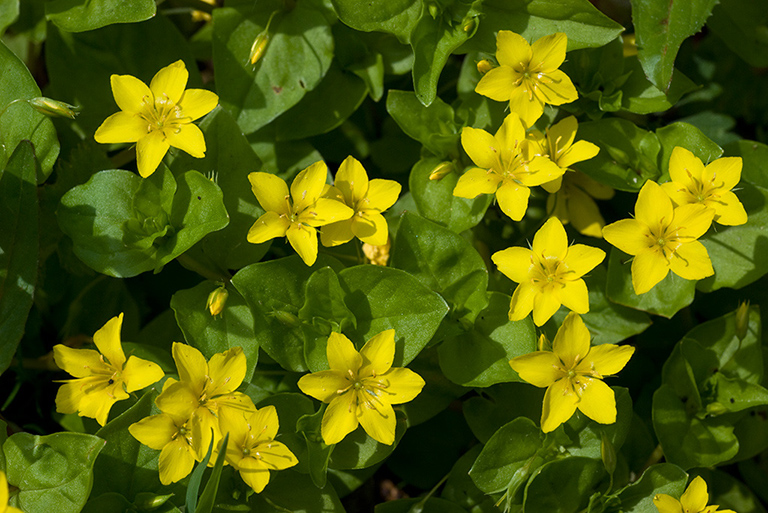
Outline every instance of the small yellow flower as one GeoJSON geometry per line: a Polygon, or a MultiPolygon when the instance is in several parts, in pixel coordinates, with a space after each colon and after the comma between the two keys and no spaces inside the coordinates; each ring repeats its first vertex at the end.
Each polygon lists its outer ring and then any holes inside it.
{"type": "Polygon", "coordinates": [[[706,506],[709,499],[706,482],[699,475],[691,481],[688,487],[679,500],[675,499],[669,495],[665,494],[656,494],[652,500],[660,513],[736,513],[731,510],[718,510],[719,506],[716,505],[706,506]]]}
{"type": "Polygon", "coordinates": [[[386,244],[389,235],[387,222],[382,214],[396,202],[402,186],[393,180],[377,179],[369,180],[365,170],[359,161],[350,156],[343,161],[336,175],[334,185],[327,195],[342,202],[354,211],[353,217],[323,226],[321,233],[321,242],[327,247],[343,244],[355,237],[368,244],[379,246],[386,244]]]}
{"type": "Polygon", "coordinates": [[[192,471],[197,454],[195,450],[192,427],[190,419],[194,410],[194,404],[190,403],[176,413],[162,413],[145,418],[129,426],[129,433],[141,443],[153,449],[161,451],[159,458],[159,477],[162,484],[166,485],[177,482],[187,476],[192,471]]]}
{"type": "Polygon", "coordinates": [[[123,317],[122,313],[110,320],[94,334],[93,339],[98,351],[87,349],[74,349],[58,343],[53,349],[55,362],[62,369],[77,379],[65,380],[59,389],[56,398],[57,411],[61,413],[76,413],[80,416],[94,418],[101,426],[105,425],[111,407],[119,400],[128,399],[129,393],[146,387],[160,380],[164,375],[160,367],[154,363],[132,355],[126,360],[121,344],[120,333],[123,317]]]}
{"type": "Polygon", "coordinates": [[[614,392],[601,380],[606,376],[616,374],[626,365],[634,351],[634,347],[605,344],[591,347],[589,331],[578,314],[570,312],[557,333],[552,346],[552,351],[537,351],[512,359],[510,365],[522,379],[540,388],[547,388],[544,398],[541,421],[541,430],[547,434],[569,419],[577,409],[597,423],[610,424],[616,421],[616,405],[614,392]]]}
{"type": "Polygon", "coordinates": [[[23,511],[15,507],[8,505],[9,497],[9,489],[7,480],[6,476],[4,472],[0,471],[0,513],[23,513],[23,511]]]}
{"type": "Polygon", "coordinates": [[[299,388],[306,394],[329,404],[323,416],[321,427],[321,433],[326,445],[336,444],[361,424],[369,436],[381,443],[391,446],[395,439],[396,418],[392,405],[411,401],[419,394],[425,383],[419,375],[407,368],[392,368],[395,349],[395,331],[390,329],[376,335],[367,342],[359,353],[347,337],[338,333],[331,333],[327,345],[327,358],[331,369],[302,376],[298,383],[299,388]]]}
{"type": "Polygon", "coordinates": [[[510,111],[518,114],[527,127],[531,126],[542,116],[544,104],[559,105],[576,101],[578,94],[568,75],[558,69],[565,59],[567,44],[567,36],[563,33],[557,33],[540,38],[531,45],[519,34],[502,29],[497,36],[497,50],[496,55],[499,66],[488,71],[477,84],[475,91],[496,101],[510,101],[510,111]]]}
{"type": "Polygon", "coordinates": [[[226,461],[236,469],[242,478],[256,493],[260,493],[268,483],[270,476],[270,470],[282,470],[296,465],[299,459],[282,443],[275,440],[279,426],[278,416],[275,407],[270,405],[254,411],[246,417],[240,412],[232,410],[222,410],[220,417],[221,428],[222,432],[229,432],[229,438],[226,450],[226,461]]]}
{"type": "Polygon", "coordinates": [[[256,407],[247,395],[235,391],[243,381],[247,368],[246,358],[241,347],[234,347],[224,352],[215,354],[208,363],[199,350],[186,344],[174,342],[172,349],[172,354],[178,370],[180,381],[168,377],[161,393],[155,401],[161,411],[170,415],[175,419],[175,425],[179,427],[189,419],[185,433],[191,428],[192,432],[191,441],[197,460],[201,460],[213,439],[214,446],[218,445],[221,438],[217,417],[222,409],[230,408],[241,411],[252,412],[256,407]]]}
{"type": "Polygon", "coordinates": [[[319,161],[300,172],[294,180],[289,193],[288,187],[284,180],[273,174],[258,172],[250,173],[248,177],[254,194],[265,212],[253,225],[248,232],[247,240],[252,243],[262,243],[277,237],[286,236],[291,245],[307,265],[312,266],[317,259],[318,248],[316,228],[353,217],[354,211],[343,203],[333,199],[320,197],[328,190],[326,184],[327,168],[324,162],[319,161]]]}
{"type": "Polygon", "coordinates": [[[460,177],[453,192],[454,197],[474,198],[480,194],[495,194],[501,210],[513,220],[518,221],[522,219],[526,211],[531,187],[548,182],[562,175],[564,171],[548,158],[540,155],[542,148],[534,141],[526,138],[525,129],[516,113],[510,113],[494,136],[483,130],[467,127],[462,130],[461,139],[464,149],[477,167],[469,170],[460,177]]]}
{"type": "Polygon", "coordinates": [[[560,220],[554,217],[549,219],[535,235],[531,249],[514,247],[495,253],[491,258],[502,273],[518,284],[511,300],[509,318],[513,321],[521,320],[532,311],[534,323],[538,326],[542,325],[563,305],[576,313],[585,313],[589,312],[588,290],[582,277],[603,261],[605,254],[601,249],[579,244],[569,246],[566,233],[560,220]]]}
{"type": "Polygon", "coordinates": [[[564,225],[570,223],[581,234],[602,239],[602,229],[606,224],[594,199],[606,200],[612,198],[615,193],[614,189],[594,180],[587,175],[578,171],[569,171],[564,174],[561,186],[557,192],[549,195],[547,203],[547,210],[554,217],[559,218],[564,225]]]}
{"type": "MultiPolygon", "coordinates": [[[[539,143],[544,155],[565,171],[569,169],[573,164],[590,159],[597,155],[599,151],[599,147],[588,141],[583,140],[574,142],[578,127],[578,122],[574,116],[569,116],[556,124],[546,129],[545,135],[537,130],[532,130],[527,136],[539,143]]],[[[559,190],[564,174],[552,181],[541,185],[548,192],[553,193],[559,190]]]]}
{"type": "Polygon", "coordinates": [[[197,158],[204,157],[206,146],[202,131],[192,122],[214,109],[218,102],[218,96],[212,92],[200,89],[185,89],[189,74],[182,60],[161,69],[153,78],[149,86],[131,75],[112,75],[110,80],[114,98],[121,111],[108,117],[96,131],[94,138],[98,143],[137,143],[137,165],[141,177],[148,177],[155,171],[171,146],[178,148],[197,158]]]}
{"type": "Polygon", "coordinates": [[[675,147],[670,158],[669,169],[671,182],[660,185],[677,206],[688,204],[702,204],[714,210],[714,221],[723,225],[740,225],[747,222],[747,213],[737,197],[731,190],[740,180],[742,165],[742,157],[729,157],[717,159],[705,167],[702,162],[687,149],[680,147],[675,147]]]}
{"type": "Polygon", "coordinates": [[[635,218],[620,220],[603,228],[603,236],[608,242],[624,252],[634,256],[631,269],[633,287],[636,294],[645,293],[666,277],[670,270],[686,280],[698,280],[714,274],[710,259],[705,247],[697,240],[709,229],[715,212],[702,204],[687,204],[675,208],[670,198],[658,184],[649,180],[643,186],[639,193],[635,209],[635,218]]]}

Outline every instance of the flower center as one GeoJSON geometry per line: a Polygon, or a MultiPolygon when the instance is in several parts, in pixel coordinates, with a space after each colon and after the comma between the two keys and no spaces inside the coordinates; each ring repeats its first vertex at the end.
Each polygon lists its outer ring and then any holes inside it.
{"type": "Polygon", "coordinates": [[[179,106],[164,93],[162,96],[153,99],[148,95],[144,97],[142,101],[143,107],[141,114],[142,118],[148,123],[147,130],[148,133],[159,130],[172,129],[177,135],[181,130],[181,125],[192,122],[190,118],[183,115],[182,110],[179,106]]]}

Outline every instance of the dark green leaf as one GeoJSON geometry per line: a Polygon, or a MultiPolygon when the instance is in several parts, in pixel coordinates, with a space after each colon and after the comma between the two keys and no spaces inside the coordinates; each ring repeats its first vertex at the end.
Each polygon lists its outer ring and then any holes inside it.
{"type": "Polygon", "coordinates": [[[649,466],[637,481],[624,488],[619,492],[618,496],[621,501],[622,509],[627,513],[642,513],[654,511],[653,497],[661,493],[677,497],[683,494],[688,475],[678,466],[668,463],[662,463],[649,466]]]}
{"type": "Polygon", "coordinates": [[[199,501],[196,507],[190,510],[190,513],[211,513],[214,507],[214,503],[221,478],[221,474],[226,454],[226,449],[228,442],[229,432],[223,438],[218,448],[218,454],[211,473],[202,492],[199,497],[199,501]]]}
{"type": "Polygon", "coordinates": [[[299,419],[296,426],[297,432],[301,434],[306,442],[307,450],[307,464],[309,468],[309,473],[315,486],[322,488],[326,485],[327,477],[328,465],[330,461],[330,457],[335,445],[328,446],[324,443],[321,433],[321,424],[326,408],[322,408],[314,414],[304,416],[299,419]]]}
{"type": "Polygon", "coordinates": [[[264,491],[259,494],[252,495],[249,501],[250,511],[257,511],[261,513],[344,513],[344,509],[334,489],[328,486],[321,490],[315,487],[309,476],[300,474],[289,470],[270,472],[270,480],[264,491]]]}
{"type": "Polygon", "coordinates": [[[714,469],[701,469],[696,471],[708,484],[709,503],[714,504],[718,504],[719,508],[726,509],[727,508],[740,513],[765,513],[766,509],[755,495],[751,489],[744,485],[741,481],[722,471],[714,469]]]}
{"type": "Polygon", "coordinates": [[[588,502],[590,498],[597,490],[599,482],[606,476],[602,462],[591,458],[577,457],[570,457],[565,459],[553,461],[542,466],[539,472],[532,477],[526,489],[524,507],[526,512],[535,513],[575,513],[581,510],[588,502]]]}
{"type": "Polygon", "coordinates": [[[396,421],[395,442],[391,445],[386,445],[378,442],[369,436],[361,426],[347,436],[336,445],[331,455],[330,466],[335,469],[360,469],[372,466],[382,461],[392,453],[406,432],[407,425],[406,418],[398,408],[396,412],[396,421]]]}
{"type": "Polygon", "coordinates": [[[427,497],[423,499],[416,498],[414,499],[402,499],[384,502],[375,506],[374,513],[413,513],[417,511],[420,513],[464,513],[467,511],[458,505],[447,500],[434,497],[427,497]]]}
{"type": "Polygon", "coordinates": [[[764,188],[768,188],[768,146],[757,141],[745,140],[740,140],[725,146],[726,156],[736,156],[741,157],[743,166],[741,176],[743,180],[750,183],[764,188]]]}
{"type": "Polygon", "coordinates": [[[111,0],[53,0],[45,3],[46,18],[62,29],[71,32],[80,32],[97,29],[105,26],[117,23],[131,23],[147,20],[156,15],[156,6],[154,0],[133,0],[115,3],[111,0]]]}
{"type": "Polygon", "coordinates": [[[423,105],[415,93],[406,91],[390,90],[387,96],[387,111],[406,134],[423,144],[425,148],[441,158],[458,159],[459,155],[459,129],[455,122],[453,108],[440,99],[438,99],[427,106],[423,105]]]}
{"type": "Polygon", "coordinates": [[[483,493],[474,483],[469,475],[470,469],[483,447],[479,444],[474,446],[457,460],[449,475],[444,488],[441,493],[442,497],[453,502],[474,513],[483,513],[498,512],[491,497],[483,493]]]}
{"type": "Polygon", "coordinates": [[[421,0],[376,0],[365,2],[360,2],[356,0],[331,0],[334,9],[343,23],[359,31],[368,32],[374,31],[385,32],[395,35],[402,43],[409,43],[410,35],[422,15],[423,4],[421,0]]]}
{"type": "Polygon", "coordinates": [[[659,156],[659,167],[664,178],[660,181],[667,181],[669,170],[669,160],[675,147],[682,147],[690,151],[706,165],[723,155],[723,149],[705,135],[697,128],[685,122],[676,122],[655,130],[661,144],[661,152],[659,156]]]}
{"type": "Polygon", "coordinates": [[[471,397],[464,402],[463,407],[465,418],[473,433],[481,442],[486,443],[501,427],[517,418],[525,417],[534,422],[539,422],[542,412],[542,407],[545,390],[530,385],[526,383],[504,383],[481,390],[482,395],[471,397]]]}
{"type": "Polygon", "coordinates": [[[760,68],[768,66],[768,42],[764,37],[766,26],[768,22],[768,13],[759,2],[755,2],[751,0],[720,0],[712,11],[712,16],[707,25],[712,32],[725,42],[726,46],[751,66],[760,68]]]}

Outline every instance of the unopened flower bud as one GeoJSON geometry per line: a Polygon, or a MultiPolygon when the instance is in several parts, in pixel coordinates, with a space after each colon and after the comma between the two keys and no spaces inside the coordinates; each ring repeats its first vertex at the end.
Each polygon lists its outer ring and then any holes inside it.
{"type": "Polygon", "coordinates": [[[73,120],[79,114],[80,108],[63,102],[44,97],[37,97],[27,100],[27,101],[34,109],[43,114],[50,117],[65,117],[73,120]]]}
{"type": "Polygon", "coordinates": [[[707,404],[706,409],[707,414],[713,416],[717,416],[728,412],[728,409],[724,405],[716,401],[711,403],[707,404]]]}
{"type": "Polygon", "coordinates": [[[466,33],[470,33],[474,31],[476,29],[477,25],[476,19],[477,18],[473,17],[471,18],[465,19],[462,24],[462,30],[466,33]]]}
{"type": "Polygon", "coordinates": [[[740,339],[738,340],[743,340],[747,334],[749,326],[750,301],[743,301],[739,306],[736,312],[736,336],[740,339]]]}
{"type": "Polygon", "coordinates": [[[485,74],[489,71],[494,68],[494,67],[493,63],[489,60],[487,59],[483,59],[477,63],[477,69],[481,74],[485,74]]]}
{"type": "Polygon", "coordinates": [[[301,322],[298,317],[291,313],[286,311],[278,310],[273,311],[269,314],[275,318],[284,325],[288,327],[295,327],[301,324],[301,322]]]}
{"type": "Polygon", "coordinates": [[[631,57],[638,54],[638,48],[636,42],[636,38],[635,34],[622,34],[623,48],[623,57],[631,57]]]}
{"type": "Polygon", "coordinates": [[[161,506],[171,498],[174,494],[158,495],[148,492],[141,492],[136,495],[133,506],[140,511],[151,511],[161,506]]]}
{"type": "Polygon", "coordinates": [[[431,172],[429,176],[429,180],[439,180],[443,178],[449,174],[454,171],[454,167],[453,163],[449,161],[445,161],[437,165],[431,172]]]}
{"type": "Polygon", "coordinates": [[[552,350],[552,346],[551,342],[547,339],[546,335],[542,333],[539,338],[538,345],[538,350],[541,351],[550,351],[552,350]]]}
{"type": "Polygon", "coordinates": [[[251,64],[254,65],[260,60],[264,53],[266,49],[270,39],[270,34],[266,31],[262,31],[256,38],[251,48],[250,53],[249,59],[251,64]]]}
{"type": "Polygon", "coordinates": [[[386,244],[381,246],[376,246],[366,243],[362,244],[362,249],[365,256],[371,264],[376,265],[383,266],[387,265],[390,254],[391,242],[391,238],[388,238],[386,244]]]}
{"type": "Polygon", "coordinates": [[[616,468],[617,462],[617,458],[615,448],[609,438],[603,432],[601,442],[601,458],[606,469],[609,474],[613,474],[616,468]]]}
{"type": "Polygon", "coordinates": [[[206,307],[209,311],[211,315],[215,317],[221,314],[228,298],[228,292],[225,286],[224,284],[210,293],[207,299],[206,307]]]}
{"type": "Polygon", "coordinates": [[[428,11],[430,15],[433,19],[436,19],[440,14],[440,10],[439,6],[435,3],[429,3],[428,6],[428,11]]]}

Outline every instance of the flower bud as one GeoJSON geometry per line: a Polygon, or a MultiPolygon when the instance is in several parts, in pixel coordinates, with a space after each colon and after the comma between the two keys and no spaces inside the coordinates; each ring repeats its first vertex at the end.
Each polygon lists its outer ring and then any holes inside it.
{"type": "Polygon", "coordinates": [[[151,511],[161,506],[171,498],[174,494],[158,495],[148,492],[141,492],[136,495],[133,506],[140,511],[151,511]]]}
{"type": "Polygon", "coordinates": [[[291,313],[286,311],[280,310],[276,310],[268,314],[274,317],[280,322],[284,325],[288,327],[293,327],[300,326],[301,322],[298,317],[291,313]]]}
{"type": "Polygon", "coordinates": [[[716,401],[711,403],[707,404],[706,409],[706,413],[711,416],[717,416],[728,412],[728,409],[721,403],[716,401]]]}
{"type": "Polygon", "coordinates": [[[468,18],[463,21],[462,26],[462,30],[466,33],[470,33],[474,31],[476,29],[477,25],[476,19],[477,18],[473,17],[472,18],[468,18]]]}
{"type": "Polygon", "coordinates": [[[747,334],[749,326],[750,301],[743,301],[739,306],[736,312],[736,336],[740,339],[738,340],[743,340],[747,334]]]}
{"type": "Polygon", "coordinates": [[[616,468],[617,462],[616,450],[609,438],[603,432],[601,442],[601,458],[608,473],[613,474],[616,468]]]}
{"type": "Polygon", "coordinates": [[[376,246],[366,243],[363,244],[362,249],[365,256],[372,265],[386,266],[390,255],[391,238],[388,238],[386,244],[381,246],[376,246]]]}
{"type": "Polygon", "coordinates": [[[211,315],[215,317],[222,313],[228,297],[228,292],[225,286],[223,285],[210,293],[207,299],[206,307],[209,311],[211,315]]]}
{"type": "Polygon", "coordinates": [[[269,33],[265,30],[260,33],[256,38],[251,48],[250,53],[249,59],[251,64],[254,65],[260,60],[264,53],[271,37],[269,33]]]}
{"type": "Polygon", "coordinates": [[[545,334],[542,333],[539,338],[538,345],[538,351],[552,351],[552,345],[550,341],[548,339],[545,334]]]}
{"type": "Polygon", "coordinates": [[[437,165],[431,172],[429,176],[429,180],[439,180],[443,178],[449,174],[454,171],[454,167],[453,163],[449,161],[445,161],[437,165]]]}
{"type": "Polygon", "coordinates": [[[477,69],[481,74],[485,74],[489,71],[494,68],[494,67],[493,63],[489,60],[487,59],[483,59],[477,63],[477,69]]]}
{"type": "Polygon", "coordinates": [[[636,42],[636,38],[635,34],[622,34],[623,48],[623,57],[631,57],[638,54],[638,48],[636,42]]]}
{"type": "Polygon", "coordinates": [[[428,6],[428,11],[430,15],[433,19],[436,19],[440,14],[440,9],[436,3],[429,3],[428,6]]]}
{"type": "Polygon", "coordinates": [[[43,114],[50,117],[65,117],[73,120],[80,113],[80,107],[75,106],[45,97],[37,97],[27,100],[27,101],[34,109],[43,114]]]}

